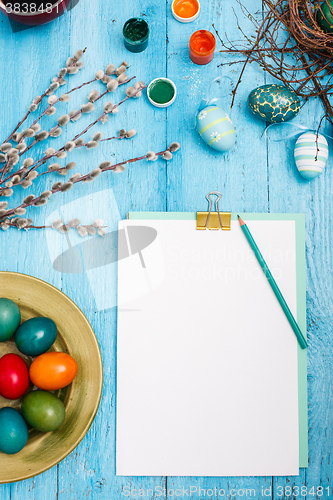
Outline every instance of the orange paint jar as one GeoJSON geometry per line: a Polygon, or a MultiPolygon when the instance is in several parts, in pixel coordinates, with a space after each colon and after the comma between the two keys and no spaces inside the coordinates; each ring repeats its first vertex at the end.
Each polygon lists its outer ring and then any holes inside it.
{"type": "Polygon", "coordinates": [[[190,56],[191,60],[195,63],[200,65],[204,65],[209,63],[213,58],[216,45],[216,41],[214,35],[210,32],[206,30],[199,30],[192,34],[189,44],[190,56]]]}
{"type": "Polygon", "coordinates": [[[200,4],[198,0],[174,0],[172,4],[172,13],[175,18],[176,19],[181,22],[186,23],[194,21],[198,17],[200,10],[200,4]]]}

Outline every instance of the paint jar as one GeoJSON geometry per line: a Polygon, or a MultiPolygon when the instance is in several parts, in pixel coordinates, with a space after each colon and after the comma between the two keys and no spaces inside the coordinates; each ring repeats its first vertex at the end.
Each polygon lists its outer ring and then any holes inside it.
{"type": "Polygon", "coordinates": [[[198,16],[200,12],[200,4],[198,0],[174,0],[172,4],[172,13],[175,19],[179,21],[184,23],[188,23],[194,21],[198,16]]]}
{"type": "Polygon", "coordinates": [[[144,19],[140,18],[132,18],[127,20],[123,28],[123,32],[125,47],[130,51],[136,53],[144,51],[148,47],[149,32],[149,28],[147,23],[144,19]]]}
{"type": "Polygon", "coordinates": [[[216,41],[214,35],[210,32],[206,30],[199,30],[192,34],[189,44],[190,57],[193,62],[200,65],[204,65],[209,63],[213,58],[216,45],[216,41]]]}
{"type": "Polygon", "coordinates": [[[147,91],[147,95],[150,102],[155,106],[161,108],[168,107],[174,102],[176,98],[177,90],[175,85],[170,79],[166,78],[155,78],[148,86],[147,91]]]}

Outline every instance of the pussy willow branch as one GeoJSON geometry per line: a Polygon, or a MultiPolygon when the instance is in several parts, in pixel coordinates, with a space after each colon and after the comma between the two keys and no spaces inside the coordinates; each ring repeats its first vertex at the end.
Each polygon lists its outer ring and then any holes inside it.
{"type": "MultiPolygon", "coordinates": [[[[122,104],[127,101],[127,100],[132,98],[147,87],[148,86],[140,86],[134,93],[129,96],[127,96],[121,101],[117,104],[112,107],[112,111],[108,113],[104,112],[99,118],[92,123],[83,131],[76,136],[74,137],[73,141],[77,140],[79,138],[83,135],[90,129],[99,122],[106,116],[110,114],[122,104]]],[[[105,95],[105,94],[106,93],[102,94],[105,95]]]]}
{"type": "MultiPolygon", "coordinates": [[[[33,141],[24,151],[19,154],[20,157],[35,146],[39,141],[33,141]]],[[[94,103],[100,100],[100,99],[111,92],[107,90],[98,97],[94,102],[94,103]]],[[[119,83],[118,87],[120,86],[128,83],[135,78],[137,77],[133,76],[125,81],[126,82],[119,83]]],[[[71,121],[83,112],[79,109],[76,113],[71,116],[71,121]]],[[[58,124],[51,129],[49,133],[50,134],[57,130],[58,129],[62,127],[58,124]]],[[[72,140],[74,140],[81,136],[79,136],[72,140]]]]}
{"type": "MultiPolygon", "coordinates": [[[[72,89],[65,93],[68,95],[86,86],[98,81],[95,76],[95,78],[76,87],[72,89]]],[[[30,126],[30,127],[34,125],[46,114],[49,109],[60,101],[59,97],[56,102],[54,104],[50,104],[46,109],[30,126]]],[[[134,77],[131,78],[119,84],[118,86],[125,84],[132,80],[134,77]]],[[[112,73],[107,76],[111,76],[115,74],[116,70],[116,68],[112,73]]],[[[20,142],[24,139],[23,137],[20,142]]],[[[105,94],[106,93],[102,94],[105,95],[105,94]]]]}
{"type": "MultiPolygon", "coordinates": [[[[138,157],[118,163],[109,167],[107,167],[100,170],[103,172],[116,169],[116,167],[123,166],[127,164],[139,161],[148,158],[148,155],[145,155],[141,157],[138,157]]],[[[88,173],[77,180],[73,182],[73,184],[84,181],[85,180],[91,175],[88,173]]],[[[56,172],[61,169],[56,170],[42,172],[36,177],[39,177],[47,174],[56,172]]],[[[155,153],[157,157],[158,156],[162,156],[166,151],[170,151],[169,148],[159,153],[155,153]]]]}
{"type": "MultiPolygon", "coordinates": [[[[20,208],[26,208],[32,206],[43,198],[42,194],[40,197],[34,198],[31,202],[25,203],[24,202],[20,205],[12,209],[8,210],[6,214],[0,218],[0,222],[4,222],[7,219],[15,216],[15,211],[20,208]]],[[[118,163],[102,169],[101,170],[102,173],[109,171],[115,170],[117,167],[132,163],[143,160],[148,158],[148,154],[140,157],[133,158],[129,160],[118,163]]],[[[85,180],[90,177],[90,173],[82,176],[73,182],[72,185],[77,184],[85,180]]],[[[60,192],[61,192],[61,185],[57,188],[49,190],[54,194],[60,192]]],[[[157,156],[161,156],[168,151],[170,152],[169,148],[165,149],[165,150],[154,154],[157,156]]],[[[43,175],[48,172],[44,172],[39,175],[43,175]]]]}
{"type": "MultiPolygon", "coordinates": [[[[98,140],[99,143],[107,141],[116,140],[121,140],[125,138],[122,136],[112,136],[114,137],[110,137],[103,139],[102,138],[99,142],[98,140]]],[[[75,150],[76,149],[83,147],[87,147],[87,144],[89,143],[82,143],[84,144],[79,144],[75,146],[75,150]]]]}
{"type": "MultiPolygon", "coordinates": [[[[60,167],[59,169],[51,170],[46,170],[45,172],[38,174],[36,178],[40,177],[42,175],[54,173],[64,169],[66,167],[60,167]]],[[[115,137],[104,138],[106,139],[102,139],[98,142],[101,142],[113,140],[122,140],[125,138],[122,136],[113,136],[115,137]]],[[[36,170],[40,165],[34,167],[30,167],[30,170],[26,172],[26,176],[27,175],[32,171],[36,170]]],[[[81,145],[76,145],[74,149],[72,150],[77,149],[83,147],[87,147],[87,143],[85,143],[81,145]]],[[[13,185],[12,188],[19,186],[25,181],[24,177],[21,181],[16,184],[13,185]]],[[[0,189],[0,198],[2,191],[7,187],[3,187],[1,188],[0,189]]],[[[45,162],[49,159],[53,157],[55,155],[50,155],[45,162]]]]}
{"type": "MultiPolygon", "coordinates": [[[[146,86],[140,86],[131,96],[127,96],[121,101],[113,106],[111,111],[107,113],[108,112],[105,112],[98,118],[93,122],[80,133],[75,136],[72,140],[74,142],[78,139],[94,126],[98,123],[101,122],[104,117],[112,113],[113,110],[118,108],[118,107],[129,99],[134,97],[137,94],[146,88],[146,86]]],[[[30,171],[29,169],[25,174],[25,178],[32,170],[35,170],[41,165],[45,163],[44,159],[41,164],[40,163],[34,167],[30,167],[30,171]]],[[[53,154],[50,158],[54,157],[61,152],[65,151],[64,145],[62,148],[61,148],[53,154]]],[[[100,96],[99,97],[95,102],[99,99],[110,92],[106,91],[105,93],[100,96]]],[[[136,77],[132,77],[131,79],[132,79],[136,77]]]]}
{"type": "MultiPolygon", "coordinates": [[[[26,225],[28,226],[24,226],[25,231],[26,230],[33,229],[54,229],[53,225],[49,226],[43,225],[45,226],[26,225]]],[[[17,228],[16,224],[10,223],[8,220],[7,225],[9,226],[17,228]]],[[[91,225],[87,224],[86,225],[80,224],[80,227],[87,228],[91,227],[91,225]]],[[[98,228],[103,229],[107,228],[107,226],[101,226],[98,228]]],[[[70,228],[74,230],[77,228],[74,226],[70,228]]],[[[66,225],[65,223],[64,225],[66,225]]]]}
{"type": "MultiPolygon", "coordinates": [[[[9,136],[3,143],[8,142],[9,142],[12,137],[14,134],[26,120],[31,113],[31,111],[28,111],[24,117],[18,124],[9,136]]],[[[40,104],[44,98],[48,93],[50,90],[50,85],[47,90],[42,94],[36,103],[36,104],[40,104]]],[[[69,67],[75,67],[78,62],[79,61],[75,61],[74,63],[68,66],[69,67]]],[[[58,77],[56,82],[60,82],[60,81],[62,78],[63,77],[58,77]]],[[[84,54],[87,49],[86,47],[83,51],[84,54]]]]}
{"type": "MultiPolygon", "coordinates": [[[[3,190],[7,188],[3,184],[9,181],[12,177],[21,173],[26,170],[24,178],[32,171],[35,170],[44,164],[50,159],[56,157],[60,153],[66,151],[64,146],[53,153],[55,154],[50,155],[46,155],[42,158],[36,161],[27,171],[25,167],[22,167],[5,178],[1,177],[0,182],[0,197],[3,190]]],[[[104,112],[96,121],[91,124],[83,131],[72,139],[72,142],[76,140],[87,132],[91,128],[103,119],[108,113],[104,112]]],[[[116,105],[113,106],[112,110],[118,107],[128,99],[132,97],[144,89],[146,87],[140,87],[132,96],[128,96],[121,101],[116,105]]],[[[96,102],[104,96],[110,92],[106,91],[99,96],[95,101],[96,102]]],[[[134,76],[124,82],[119,84],[119,86],[129,82],[135,78],[137,78],[134,76]]],[[[78,113],[72,116],[72,118],[78,115],[82,111],[78,111],[78,113]]],[[[11,187],[21,184],[21,182],[15,185],[11,187]]],[[[33,144],[38,143],[35,140],[33,144]]]]}
{"type": "MultiPolygon", "coordinates": [[[[42,117],[46,115],[50,108],[54,106],[56,104],[60,102],[60,98],[58,98],[53,104],[49,104],[49,105],[41,115],[27,128],[30,128],[35,125],[40,121],[42,117]]],[[[84,83],[72,89],[65,93],[68,95],[80,89],[85,86],[97,81],[95,77],[94,79],[84,83]]],[[[19,142],[20,144],[24,139],[24,137],[23,136],[19,142]]]]}
{"type": "MultiPolygon", "coordinates": [[[[108,113],[103,113],[96,121],[92,123],[85,129],[71,140],[74,141],[81,137],[83,135],[91,128],[96,124],[102,120],[108,113]]],[[[106,95],[111,93],[107,90],[98,97],[94,102],[95,103],[106,95]]],[[[127,96],[126,98],[125,98],[120,102],[116,105],[113,106],[112,110],[115,109],[128,99],[131,98],[127,96]]],[[[119,84],[119,86],[124,84],[127,83],[137,77],[134,76],[133,77],[129,79],[124,82],[119,84]]],[[[82,112],[80,111],[76,112],[71,118],[75,118],[77,116],[82,112]]],[[[144,89],[145,87],[140,88],[132,95],[136,95],[139,91],[144,89]]],[[[60,128],[59,124],[58,126],[54,127],[50,132],[52,132],[58,128],[60,128]]],[[[61,151],[63,150],[58,150],[61,151]]]]}

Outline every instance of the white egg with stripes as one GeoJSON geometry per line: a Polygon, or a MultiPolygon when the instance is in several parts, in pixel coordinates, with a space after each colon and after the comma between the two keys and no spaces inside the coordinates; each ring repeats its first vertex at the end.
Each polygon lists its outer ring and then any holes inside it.
{"type": "Polygon", "coordinates": [[[297,140],[295,145],[294,154],[296,165],[299,172],[303,177],[309,180],[313,179],[320,175],[324,169],[327,161],[329,152],[327,140],[323,135],[312,132],[305,132],[297,140]]]}
{"type": "Polygon", "coordinates": [[[232,122],[228,115],[220,107],[212,105],[206,107],[199,112],[196,118],[196,127],[198,132],[204,141],[212,148],[218,151],[224,152],[229,150],[234,146],[236,138],[235,130],[232,122]]]}

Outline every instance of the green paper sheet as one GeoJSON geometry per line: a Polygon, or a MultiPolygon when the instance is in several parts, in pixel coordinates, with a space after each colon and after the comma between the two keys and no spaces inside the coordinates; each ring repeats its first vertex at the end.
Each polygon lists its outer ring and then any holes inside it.
{"type": "MultiPolygon", "coordinates": [[[[243,217],[248,221],[254,220],[291,221],[295,221],[296,229],[296,271],[297,293],[297,321],[302,331],[306,333],[306,271],[305,248],[305,214],[264,214],[248,213],[243,217]]],[[[307,349],[302,350],[298,344],[298,383],[299,405],[299,467],[304,468],[308,466],[308,426],[307,403],[307,349]]],[[[129,219],[136,220],[192,220],[196,223],[196,213],[190,212],[129,212],[129,219]]],[[[237,213],[232,213],[232,220],[237,220],[237,213]]]]}

